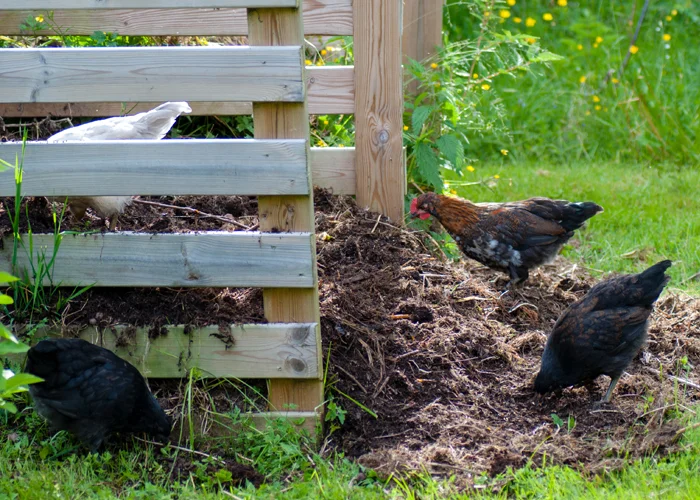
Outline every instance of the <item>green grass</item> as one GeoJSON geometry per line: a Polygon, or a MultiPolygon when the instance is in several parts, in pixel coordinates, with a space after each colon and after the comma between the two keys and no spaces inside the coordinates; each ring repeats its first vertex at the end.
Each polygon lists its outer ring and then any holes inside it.
{"type": "Polygon", "coordinates": [[[587,229],[578,232],[571,245],[566,246],[563,253],[573,261],[596,271],[636,272],[664,258],[673,259],[671,287],[685,290],[695,294],[700,293],[700,279],[689,279],[700,271],[700,199],[697,194],[700,183],[700,171],[695,169],[659,168],[637,165],[595,164],[555,165],[512,165],[505,156],[501,165],[479,166],[458,180],[449,180],[453,175],[447,175],[450,188],[460,196],[476,202],[518,200],[533,196],[568,199],[572,201],[595,201],[606,210],[590,220],[587,229]]]}

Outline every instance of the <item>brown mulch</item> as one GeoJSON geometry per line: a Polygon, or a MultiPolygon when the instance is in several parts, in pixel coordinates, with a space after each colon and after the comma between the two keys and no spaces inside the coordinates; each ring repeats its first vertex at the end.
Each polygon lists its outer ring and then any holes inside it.
{"type": "MultiPolygon", "coordinates": [[[[335,388],[375,412],[377,418],[336,391],[335,400],[348,411],[344,425],[327,438],[332,446],[385,475],[405,470],[427,470],[438,476],[456,475],[463,485],[484,471],[494,475],[511,466],[548,463],[568,464],[594,472],[616,468],[651,452],[666,453],[677,449],[680,423],[672,418],[700,400],[700,378],[694,368],[700,361],[700,301],[674,291],[672,285],[656,306],[650,330],[650,341],[620,380],[611,404],[596,408],[609,380],[601,376],[592,395],[586,388],[569,389],[541,398],[531,389],[547,334],[562,311],[596,282],[584,269],[562,259],[534,273],[525,285],[501,297],[505,278],[468,260],[454,263],[443,260],[422,233],[397,227],[381,217],[357,208],[349,198],[316,192],[317,243],[324,357],[330,348],[329,378],[335,388]],[[566,424],[558,429],[553,413],[566,424]]],[[[86,324],[99,313],[102,322],[147,325],[162,322],[191,324],[263,321],[261,294],[259,290],[193,290],[93,289],[72,304],[64,319],[67,324],[86,324]]],[[[238,226],[172,210],[134,203],[120,219],[119,229],[140,231],[239,230],[238,226]]],[[[254,200],[238,197],[168,197],[152,201],[193,207],[220,216],[230,215],[238,222],[251,228],[256,224],[254,200]]],[[[46,202],[31,199],[33,227],[51,226],[46,202]]],[[[103,222],[95,220],[87,226],[100,229],[103,222]]]]}

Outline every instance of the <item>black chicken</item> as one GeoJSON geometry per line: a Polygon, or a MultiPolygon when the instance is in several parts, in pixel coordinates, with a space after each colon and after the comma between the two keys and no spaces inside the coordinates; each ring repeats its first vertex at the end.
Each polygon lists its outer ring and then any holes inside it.
{"type": "Polygon", "coordinates": [[[49,339],[40,342],[29,350],[26,371],[42,378],[44,382],[30,385],[29,391],[34,401],[36,411],[47,420],[54,430],[66,430],[77,436],[92,452],[96,452],[107,437],[115,432],[138,433],[144,432],[162,442],[167,442],[172,423],[148,389],[144,379],[135,367],[108,350],[80,339],[49,339]]]}
{"type": "Polygon", "coordinates": [[[626,275],[610,279],[596,285],[580,300],[571,305],[558,320],[547,341],[542,358],[541,369],[535,381],[535,390],[541,394],[562,388],[589,382],[601,375],[608,375],[612,380],[602,402],[609,402],[614,388],[623,372],[642,348],[647,336],[648,320],[655,302],[670,278],[663,273],[673,264],[668,259],[656,264],[640,274],[626,275]]]}

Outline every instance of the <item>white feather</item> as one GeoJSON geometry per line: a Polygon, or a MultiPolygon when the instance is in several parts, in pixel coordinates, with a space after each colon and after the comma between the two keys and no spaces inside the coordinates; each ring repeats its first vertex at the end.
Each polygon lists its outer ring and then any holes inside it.
{"type": "MultiPolygon", "coordinates": [[[[48,138],[47,142],[52,143],[71,141],[121,140],[161,140],[172,127],[180,114],[192,112],[187,102],[167,102],[151,110],[131,116],[117,117],[95,121],[62,131],[48,138]]],[[[102,217],[110,217],[121,213],[131,202],[131,196],[116,196],[114,197],[86,197],[72,198],[68,201],[75,216],[80,217],[89,206],[102,217]]],[[[55,197],[54,200],[62,201],[65,197],[55,197]]]]}

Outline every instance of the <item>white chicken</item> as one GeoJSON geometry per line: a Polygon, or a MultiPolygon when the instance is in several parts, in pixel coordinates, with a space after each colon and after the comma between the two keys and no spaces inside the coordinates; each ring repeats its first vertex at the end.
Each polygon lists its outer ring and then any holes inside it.
{"type": "MultiPolygon", "coordinates": [[[[49,143],[72,141],[120,140],[161,140],[173,126],[180,114],[192,112],[187,102],[167,102],[149,111],[130,116],[116,117],[95,121],[79,126],[64,130],[48,138],[49,143]]],[[[110,219],[110,230],[115,229],[117,217],[132,200],[132,196],[102,196],[100,197],[80,197],[70,198],[68,202],[72,214],[78,219],[83,219],[87,208],[91,208],[101,217],[110,219]]],[[[54,197],[53,200],[62,201],[66,198],[54,197]]]]}

